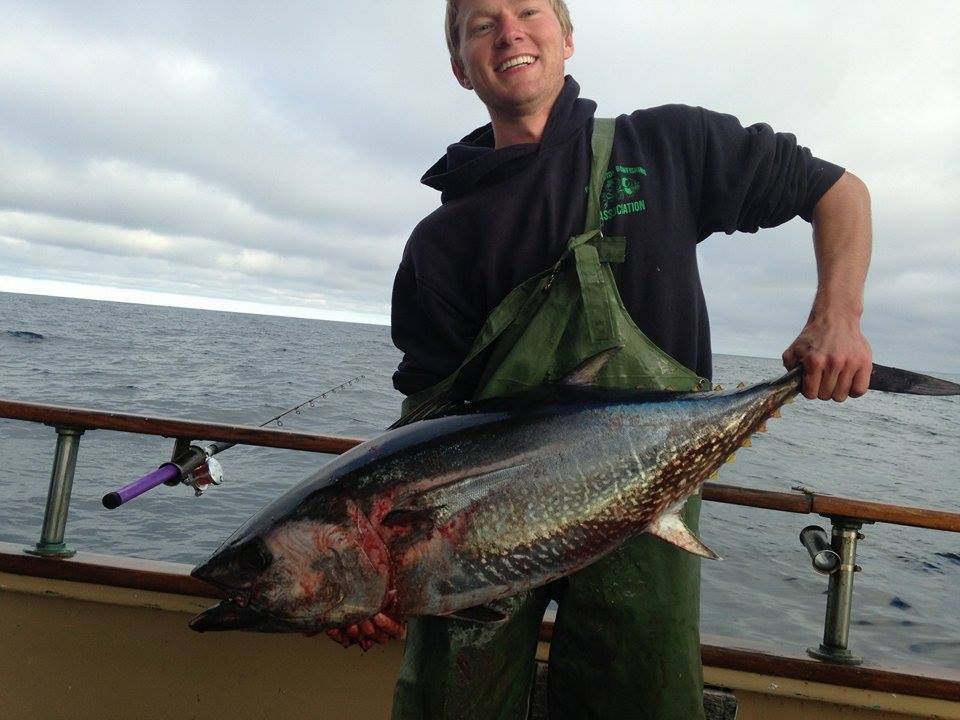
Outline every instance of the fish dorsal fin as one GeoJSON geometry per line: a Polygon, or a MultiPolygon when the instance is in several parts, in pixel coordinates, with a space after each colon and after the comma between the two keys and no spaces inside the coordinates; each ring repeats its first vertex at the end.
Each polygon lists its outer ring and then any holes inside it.
{"type": "Polygon", "coordinates": [[[422,403],[404,415],[388,427],[387,430],[393,430],[418,421],[441,417],[463,405],[463,401],[456,401],[451,399],[448,393],[443,393],[422,403]]]}
{"type": "Polygon", "coordinates": [[[453,617],[462,620],[478,623],[486,624],[503,622],[507,617],[504,613],[489,605],[484,605],[461,609],[449,614],[448,617],[453,617]]]}
{"type": "Polygon", "coordinates": [[[602,351],[588,358],[561,379],[558,384],[573,386],[593,386],[599,373],[611,358],[623,348],[621,344],[602,351]]]}
{"type": "Polygon", "coordinates": [[[680,514],[680,509],[666,513],[647,527],[646,532],[688,552],[709,559],[720,559],[720,557],[708,547],[687,527],[680,514]]]}

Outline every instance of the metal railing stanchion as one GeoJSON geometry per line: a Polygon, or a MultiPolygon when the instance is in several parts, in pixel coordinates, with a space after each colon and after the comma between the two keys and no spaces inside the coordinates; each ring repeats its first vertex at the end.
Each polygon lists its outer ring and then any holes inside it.
{"type": "Polygon", "coordinates": [[[64,538],[80,439],[85,429],[74,427],[56,426],[57,440],[54,459],[40,540],[33,548],[27,548],[26,553],[51,557],[70,557],[76,552],[67,548],[64,538]]]}
{"type": "Polygon", "coordinates": [[[832,527],[831,548],[840,556],[840,566],[829,575],[828,595],[825,615],[823,639],[818,648],[811,648],[806,652],[813,657],[830,662],[851,665],[857,665],[863,662],[863,658],[854,654],[848,649],[853,592],[854,575],[862,569],[856,564],[856,554],[857,542],[865,537],[860,532],[862,521],[839,517],[831,517],[832,527]]]}

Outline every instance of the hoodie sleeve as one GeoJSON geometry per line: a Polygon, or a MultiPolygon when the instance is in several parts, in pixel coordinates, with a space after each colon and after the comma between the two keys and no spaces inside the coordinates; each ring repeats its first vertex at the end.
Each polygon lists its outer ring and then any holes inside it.
{"type": "Polygon", "coordinates": [[[844,172],[843,168],[815,157],[808,149],[799,145],[794,135],[774,132],[771,126],[761,123],[744,128],[735,116],[713,112],[699,108],[701,125],[702,182],[700,188],[699,215],[699,232],[701,240],[715,232],[755,232],[760,228],[777,226],[799,215],[809,222],[815,205],[820,198],[844,172]]]}
{"type": "Polygon", "coordinates": [[[454,371],[469,351],[475,329],[474,324],[465,317],[437,291],[418,277],[417,262],[411,249],[412,238],[406,248],[393,286],[391,331],[394,344],[404,355],[393,377],[394,387],[406,396],[423,390],[442,380],[454,371]]]}

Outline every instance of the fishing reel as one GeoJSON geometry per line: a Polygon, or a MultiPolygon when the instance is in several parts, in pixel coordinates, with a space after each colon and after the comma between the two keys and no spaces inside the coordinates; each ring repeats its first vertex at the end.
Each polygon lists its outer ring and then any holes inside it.
{"type": "Polygon", "coordinates": [[[222,484],[223,480],[223,472],[222,467],[218,460],[212,457],[208,457],[201,465],[189,473],[183,476],[180,483],[193,488],[195,497],[199,497],[212,485],[218,486],[222,484]]]}
{"type": "Polygon", "coordinates": [[[221,464],[213,455],[222,450],[228,443],[212,443],[208,445],[197,445],[188,440],[178,438],[175,444],[171,464],[175,465],[180,469],[179,477],[170,479],[164,484],[171,486],[182,484],[193,488],[195,497],[200,497],[211,485],[218,486],[223,483],[223,470],[221,464]]]}
{"type": "MultiPolygon", "coordinates": [[[[193,488],[195,496],[199,497],[212,485],[220,485],[223,481],[223,469],[213,456],[234,446],[235,442],[212,442],[200,445],[187,438],[176,438],[172,459],[141,478],[103,496],[102,503],[107,509],[115,509],[132,499],[162,484],[169,486],[186,485],[193,488]]],[[[363,380],[364,375],[355,377],[277,415],[259,426],[265,427],[275,422],[278,427],[282,426],[282,419],[291,413],[299,414],[304,407],[315,407],[315,402],[363,380]]]]}

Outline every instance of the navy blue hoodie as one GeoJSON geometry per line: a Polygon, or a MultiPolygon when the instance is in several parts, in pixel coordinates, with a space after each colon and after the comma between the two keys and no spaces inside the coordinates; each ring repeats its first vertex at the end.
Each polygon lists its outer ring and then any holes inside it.
{"type": "MultiPolygon", "coordinates": [[[[626,262],[613,266],[622,300],[638,326],[662,349],[702,376],[711,377],[711,354],[708,318],[696,261],[696,244],[715,232],[751,231],[779,225],[798,215],[809,221],[816,202],[842,174],[844,169],[816,158],[790,134],[776,133],[764,123],[744,128],[735,117],[684,105],[668,105],[617,117],[614,147],[600,200],[604,234],[627,237],[626,262]]],[[[404,356],[394,377],[394,387],[409,396],[448,376],[462,362],[487,316],[514,287],[558,260],[571,236],[584,232],[591,152],[590,145],[595,102],[579,98],[579,86],[569,75],[550,116],[540,143],[520,144],[495,150],[492,126],[482,126],[454,145],[424,176],[422,182],[441,191],[441,206],[419,223],[408,241],[395,279],[392,304],[392,337],[404,356]]]]}

